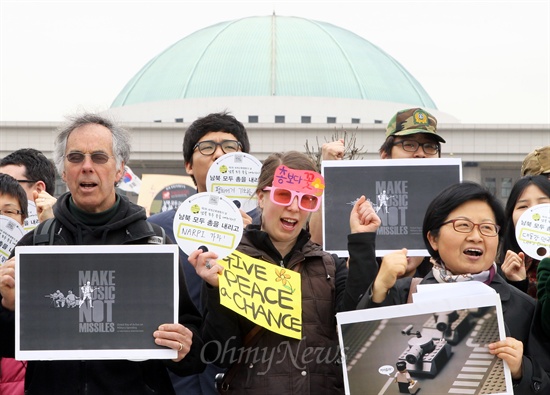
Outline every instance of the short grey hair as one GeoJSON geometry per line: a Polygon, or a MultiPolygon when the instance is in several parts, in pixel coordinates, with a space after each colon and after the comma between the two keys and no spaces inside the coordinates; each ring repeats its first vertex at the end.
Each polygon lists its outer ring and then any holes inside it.
{"type": "Polygon", "coordinates": [[[113,144],[112,149],[116,162],[117,169],[121,166],[122,162],[128,165],[131,147],[130,143],[131,139],[130,133],[125,129],[117,125],[112,121],[97,114],[89,113],[70,118],[68,124],[60,129],[55,141],[54,156],[54,162],[59,174],[62,174],[64,170],[64,159],[67,141],[71,133],[78,128],[90,124],[97,124],[105,127],[111,131],[113,144]]]}

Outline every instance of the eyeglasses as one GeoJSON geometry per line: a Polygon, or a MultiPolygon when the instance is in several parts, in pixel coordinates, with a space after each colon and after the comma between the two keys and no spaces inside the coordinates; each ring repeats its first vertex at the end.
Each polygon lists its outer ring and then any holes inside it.
{"type": "Polygon", "coordinates": [[[37,180],[21,180],[17,179],[16,181],[20,183],[35,183],[39,181],[37,180]]]}
{"type": "Polygon", "coordinates": [[[222,150],[225,154],[239,151],[242,146],[240,142],[235,140],[224,140],[219,143],[211,140],[207,140],[198,143],[193,147],[193,151],[198,148],[200,153],[205,156],[209,156],[214,154],[218,146],[220,146],[222,150]]]}
{"type": "Polygon", "coordinates": [[[12,218],[18,215],[23,215],[23,212],[19,210],[15,209],[7,209],[3,210],[0,210],[0,215],[4,215],[12,218]]]}
{"type": "Polygon", "coordinates": [[[439,151],[439,144],[435,143],[424,143],[420,144],[419,142],[412,140],[401,140],[403,141],[394,142],[393,145],[401,145],[403,150],[407,152],[416,152],[421,145],[425,154],[430,155],[436,155],[439,151]]]}
{"type": "Polygon", "coordinates": [[[476,225],[478,228],[480,233],[485,236],[492,237],[497,236],[500,230],[500,226],[492,223],[487,222],[478,224],[466,219],[454,219],[443,223],[442,225],[452,223],[454,230],[460,233],[468,233],[472,232],[476,225]]]}
{"type": "Polygon", "coordinates": [[[86,156],[89,155],[95,164],[104,164],[108,162],[110,158],[114,158],[114,157],[102,152],[94,152],[90,154],[86,154],[81,152],[71,152],[65,156],[69,162],[74,163],[79,163],[83,162],[86,156]]]}
{"type": "Polygon", "coordinates": [[[305,211],[316,211],[319,207],[321,202],[320,198],[314,195],[310,194],[302,193],[286,189],[274,187],[266,187],[264,190],[270,191],[270,198],[272,202],[278,205],[283,206],[290,206],[294,200],[295,197],[298,197],[298,204],[299,208],[305,211]]]}

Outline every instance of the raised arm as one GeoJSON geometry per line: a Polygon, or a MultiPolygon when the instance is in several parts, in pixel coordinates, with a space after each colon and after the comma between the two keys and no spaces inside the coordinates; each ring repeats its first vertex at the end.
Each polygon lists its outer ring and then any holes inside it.
{"type": "MultiPolygon", "coordinates": [[[[342,160],[344,155],[345,150],[344,139],[338,139],[340,140],[324,143],[321,148],[322,156],[322,160],[342,160]]],[[[311,241],[322,246],[323,244],[323,228],[322,211],[318,210],[312,214],[309,221],[309,231],[311,235],[311,241]]]]}
{"type": "MultiPolygon", "coordinates": [[[[337,311],[346,311],[355,309],[360,299],[370,286],[378,271],[378,266],[376,262],[375,245],[376,232],[381,223],[380,219],[376,214],[369,201],[362,195],[361,197],[355,204],[350,214],[350,227],[351,233],[348,237],[348,248],[349,256],[348,265],[349,269],[345,283],[345,291],[342,299],[338,305],[337,311]]],[[[337,280],[339,280],[338,271],[337,273],[337,280]]]]}

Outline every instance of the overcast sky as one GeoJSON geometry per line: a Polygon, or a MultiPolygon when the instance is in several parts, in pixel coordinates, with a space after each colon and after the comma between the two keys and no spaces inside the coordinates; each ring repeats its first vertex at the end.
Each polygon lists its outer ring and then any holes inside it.
{"type": "Polygon", "coordinates": [[[327,22],[348,29],[381,48],[398,61],[422,84],[440,110],[455,116],[464,123],[550,123],[550,0],[492,1],[457,1],[445,0],[423,1],[265,1],[100,1],[50,1],[0,0],[0,121],[59,121],[77,112],[106,110],[130,79],[152,58],[177,41],[197,30],[223,21],[275,13],[282,16],[296,16],[327,22]]]}

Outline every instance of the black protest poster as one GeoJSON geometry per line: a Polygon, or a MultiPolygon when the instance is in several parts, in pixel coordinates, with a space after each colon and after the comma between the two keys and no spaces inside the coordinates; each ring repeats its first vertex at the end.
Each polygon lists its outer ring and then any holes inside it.
{"type": "Polygon", "coordinates": [[[370,200],[382,223],[376,235],[376,256],[382,256],[392,251],[407,247],[411,256],[423,256],[428,255],[422,239],[422,224],[426,208],[434,197],[445,188],[462,180],[462,169],[460,159],[397,159],[395,160],[374,160],[326,161],[322,162],[322,169],[326,184],[323,205],[323,237],[325,250],[343,256],[348,256],[347,245],[347,236],[350,232],[349,217],[354,204],[363,195],[370,200]]]}
{"type": "Polygon", "coordinates": [[[178,250],[176,245],[134,245],[130,246],[38,246],[18,247],[16,251],[17,266],[16,281],[16,357],[23,360],[106,359],[164,359],[175,358],[176,351],[155,345],[153,334],[160,324],[177,322],[178,278],[178,250]]]}

